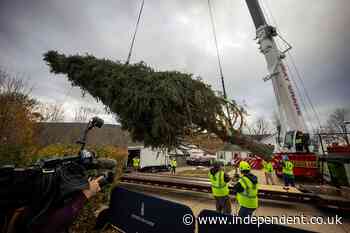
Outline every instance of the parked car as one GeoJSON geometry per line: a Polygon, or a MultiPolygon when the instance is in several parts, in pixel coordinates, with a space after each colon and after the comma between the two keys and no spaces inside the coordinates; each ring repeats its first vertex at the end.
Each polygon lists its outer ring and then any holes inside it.
{"type": "Polygon", "coordinates": [[[204,166],[210,166],[213,160],[214,161],[215,159],[216,158],[210,155],[204,155],[202,156],[195,156],[197,157],[191,156],[186,159],[186,161],[188,165],[192,165],[199,166],[199,165],[204,166]]]}

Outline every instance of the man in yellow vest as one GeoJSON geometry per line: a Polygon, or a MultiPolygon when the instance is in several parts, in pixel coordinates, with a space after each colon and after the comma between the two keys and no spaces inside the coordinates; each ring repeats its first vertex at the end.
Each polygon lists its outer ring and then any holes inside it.
{"type": "Polygon", "coordinates": [[[266,183],[266,184],[270,184],[274,185],[273,174],[274,171],[273,166],[271,159],[266,160],[268,161],[263,160],[263,167],[265,175],[266,183]]]}
{"type": "Polygon", "coordinates": [[[243,217],[250,217],[253,213],[258,207],[258,181],[257,177],[250,172],[251,169],[249,164],[245,161],[241,161],[239,165],[241,176],[238,182],[233,188],[234,193],[236,194],[236,198],[238,202],[240,208],[239,211],[238,216],[243,217]]]}
{"type": "Polygon", "coordinates": [[[177,164],[177,162],[175,158],[173,158],[170,163],[171,169],[171,174],[174,174],[175,175],[177,164]]]}
{"type": "Polygon", "coordinates": [[[293,169],[294,169],[294,164],[290,161],[289,160],[288,155],[286,155],[283,157],[282,166],[282,170],[284,181],[285,187],[287,190],[290,184],[293,188],[295,185],[295,181],[293,169]]]}
{"type": "Polygon", "coordinates": [[[134,157],[133,160],[133,167],[135,172],[138,171],[138,170],[140,166],[140,159],[138,157],[134,157]]]}
{"type": "Polygon", "coordinates": [[[304,144],[303,139],[304,137],[302,132],[298,131],[297,130],[295,142],[295,146],[296,152],[303,152],[304,144]]]}
{"type": "Polygon", "coordinates": [[[231,206],[231,202],[229,196],[229,188],[228,183],[230,180],[230,178],[223,170],[220,163],[216,161],[213,165],[208,174],[211,184],[212,193],[216,201],[216,210],[221,213],[227,214],[231,214],[232,211],[231,206]]]}

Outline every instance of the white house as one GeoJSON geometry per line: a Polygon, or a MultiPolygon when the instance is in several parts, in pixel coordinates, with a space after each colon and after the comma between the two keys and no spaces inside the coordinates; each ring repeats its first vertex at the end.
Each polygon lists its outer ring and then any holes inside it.
{"type": "Polygon", "coordinates": [[[231,163],[232,159],[233,161],[235,157],[235,155],[243,159],[248,157],[249,151],[242,148],[237,145],[227,143],[223,145],[223,147],[218,149],[216,153],[217,160],[225,161],[225,163],[231,163]]]}

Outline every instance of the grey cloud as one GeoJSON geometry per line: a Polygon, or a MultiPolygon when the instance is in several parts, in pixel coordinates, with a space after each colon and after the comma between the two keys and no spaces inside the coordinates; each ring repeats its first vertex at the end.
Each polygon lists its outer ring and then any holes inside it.
{"type": "MultiPolygon", "coordinates": [[[[141,1],[137,0],[72,1],[64,0],[3,0],[0,4],[0,65],[16,72],[24,73],[31,77],[30,82],[35,86],[34,95],[44,101],[71,102],[75,101],[84,105],[101,106],[90,97],[82,98],[78,88],[71,88],[65,78],[50,74],[47,66],[42,60],[42,54],[49,49],[55,49],[68,54],[83,53],[91,53],[98,57],[106,57],[113,60],[125,60],[130,44],[131,35],[133,31],[141,1]]],[[[349,42],[350,2],[346,0],[317,0],[299,1],[292,0],[278,1],[266,0],[264,4],[269,6],[280,29],[286,39],[293,44],[293,52],[295,60],[304,76],[304,82],[323,118],[336,106],[347,106],[350,98],[350,87],[348,59],[350,52],[349,42]]],[[[146,0],[144,11],[133,54],[132,62],[144,61],[157,69],[163,70],[167,69],[182,71],[199,75],[215,89],[221,89],[208,9],[205,0],[146,0]]],[[[230,98],[236,99],[240,102],[246,102],[252,114],[270,116],[276,107],[273,91],[271,83],[263,83],[262,78],[267,72],[264,59],[253,39],[255,35],[254,27],[244,0],[212,0],[213,4],[226,84],[230,98]]]]}

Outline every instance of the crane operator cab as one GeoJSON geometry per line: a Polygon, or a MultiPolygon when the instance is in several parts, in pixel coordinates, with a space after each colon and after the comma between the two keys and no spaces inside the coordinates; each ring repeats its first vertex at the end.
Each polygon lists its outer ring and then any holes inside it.
{"type": "Polygon", "coordinates": [[[309,153],[310,137],[311,136],[307,133],[303,133],[302,131],[297,131],[299,130],[295,131],[288,131],[285,136],[284,145],[284,147],[288,149],[291,152],[304,152],[309,153]]]}

